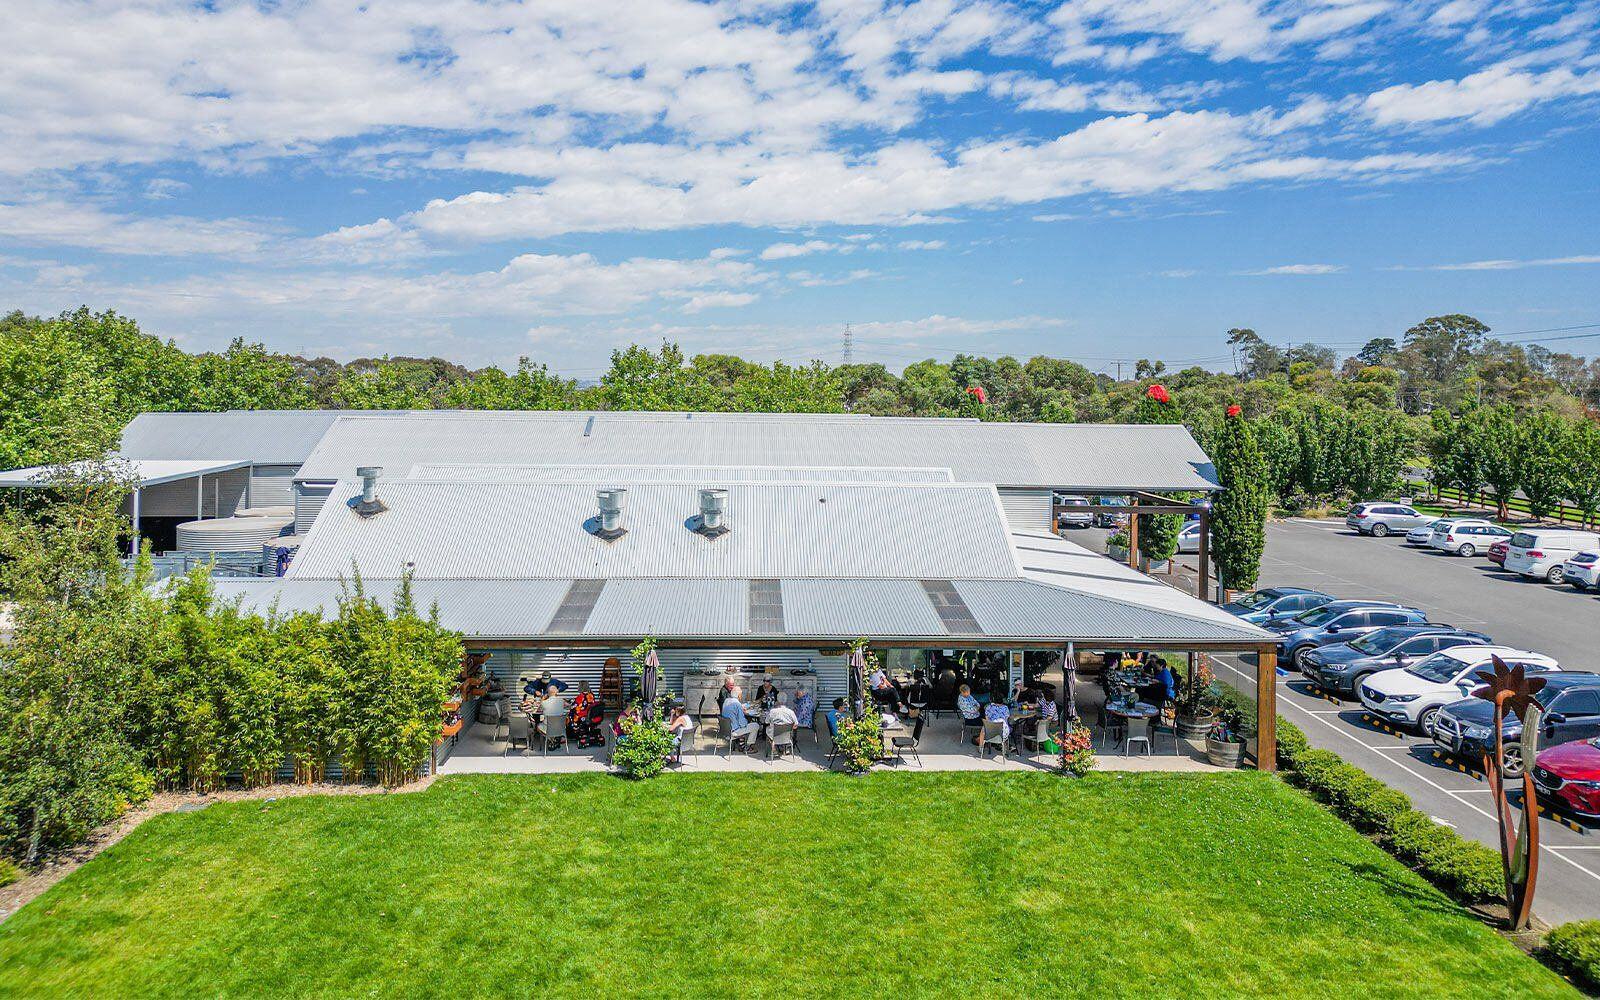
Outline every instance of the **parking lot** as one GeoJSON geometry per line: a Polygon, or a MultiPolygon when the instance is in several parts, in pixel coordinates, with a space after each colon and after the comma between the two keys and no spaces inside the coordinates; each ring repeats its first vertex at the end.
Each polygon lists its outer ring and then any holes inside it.
{"type": "MultiPolygon", "coordinates": [[[[1552,655],[1568,670],[1600,671],[1600,598],[1566,587],[1525,580],[1502,571],[1481,556],[1467,560],[1409,546],[1399,536],[1381,539],[1358,536],[1339,521],[1292,519],[1270,524],[1260,586],[1297,586],[1317,589],[1340,597],[1390,600],[1425,610],[1431,620],[1487,633],[1498,642],[1552,655]]],[[[1428,738],[1393,730],[1369,720],[1358,701],[1333,701],[1290,671],[1279,678],[1279,712],[1306,732],[1313,744],[1329,749],[1408,795],[1418,808],[1461,833],[1493,846],[1499,837],[1487,786],[1478,772],[1480,764],[1439,756],[1428,738]]],[[[1600,916],[1600,828],[1548,814],[1542,828],[1544,849],[1535,912],[1548,923],[1600,916]]],[[[1254,690],[1253,665],[1222,661],[1217,669],[1222,680],[1249,692],[1254,690]]],[[[1093,547],[1102,532],[1084,529],[1067,536],[1093,547]]],[[[1193,569],[1194,555],[1179,560],[1193,569]]]]}

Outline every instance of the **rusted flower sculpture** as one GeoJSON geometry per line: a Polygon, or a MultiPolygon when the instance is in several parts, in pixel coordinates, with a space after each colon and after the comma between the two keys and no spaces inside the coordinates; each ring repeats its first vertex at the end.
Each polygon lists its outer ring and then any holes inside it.
{"type": "Polygon", "coordinates": [[[1510,668],[1498,655],[1493,657],[1493,670],[1476,672],[1484,686],[1474,690],[1473,696],[1493,703],[1493,754],[1485,753],[1485,774],[1493,794],[1499,824],[1509,928],[1514,931],[1528,928],[1537,876],[1539,839],[1537,798],[1532,778],[1532,763],[1537,757],[1541,708],[1533,696],[1547,684],[1545,678],[1526,676],[1522,664],[1510,668]],[[1522,721],[1521,752],[1524,766],[1520,822],[1514,826],[1512,811],[1505,789],[1503,724],[1508,712],[1522,721]]]}

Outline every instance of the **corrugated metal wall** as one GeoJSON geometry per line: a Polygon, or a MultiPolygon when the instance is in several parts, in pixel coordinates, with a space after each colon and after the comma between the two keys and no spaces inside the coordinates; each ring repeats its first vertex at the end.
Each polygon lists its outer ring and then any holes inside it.
{"type": "MultiPolygon", "coordinates": [[[[140,488],[140,517],[195,517],[197,504],[197,478],[189,478],[147,487],[140,488]]],[[[242,506],[249,478],[249,470],[242,468],[204,476],[200,491],[202,516],[209,518],[231,516],[238,507],[242,506]]],[[[124,501],[124,509],[131,512],[131,501],[124,501]]]]}
{"type": "Polygon", "coordinates": [[[291,505],[295,502],[294,478],[299,466],[289,465],[256,465],[250,469],[250,506],[255,507],[291,505]]]}
{"type": "Polygon", "coordinates": [[[313,522],[333,488],[333,484],[309,484],[296,482],[293,487],[293,501],[295,512],[295,534],[302,535],[309,531],[313,522]]]}
{"type": "Polygon", "coordinates": [[[1052,491],[1048,489],[1022,489],[1001,487],[997,491],[1008,522],[1013,530],[1026,529],[1048,530],[1052,527],[1050,523],[1052,507],[1052,491]]]}

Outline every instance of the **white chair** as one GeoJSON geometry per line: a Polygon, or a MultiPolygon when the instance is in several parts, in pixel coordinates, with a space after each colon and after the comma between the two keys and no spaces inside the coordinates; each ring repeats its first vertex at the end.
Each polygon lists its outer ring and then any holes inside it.
{"type": "Polygon", "coordinates": [[[989,747],[996,747],[998,756],[1003,763],[1006,759],[1006,740],[1004,723],[1000,721],[994,721],[984,720],[982,727],[980,745],[980,759],[986,759],[989,747]]]}
{"type": "Polygon", "coordinates": [[[570,755],[570,741],[567,737],[565,715],[547,715],[543,717],[542,738],[542,754],[547,756],[552,743],[559,741],[563,751],[570,755]]]}
{"type": "Polygon", "coordinates": [[[787,747],[791,754],[797,753],[795,738],[796,725],[788,723],[775,723],[770,728],[767,758],[770,762],[782,748],[787,747]]]}
{"type": "Polygon", "coordinates": [[[696,739],[698,731],[698,721],[690,717],[691,725],[679,734],[679,741],[675,753],[677,761],[681,765],[686,754],[693,753],[695,757],[699,755],[696,739]]]}
{"type": "Polygon", "coordinates": [[[1149,734],[1150,720],[1128,718],[1126,725],[1126,733],[1123,744],[1123,756],[1131,755],[1134,743],[1143,744],[1145,754],[1149,755],[1153,753],[1151,741],[1149,734]]]}
{"type": "Polygon", "coordinates": [[[531,749],[530,734],[530,721],[527,715],[514,715],[507,722],[508,728],[507,745],[502,752],[503,756],[520,743],[524,749],[531,749]]]}

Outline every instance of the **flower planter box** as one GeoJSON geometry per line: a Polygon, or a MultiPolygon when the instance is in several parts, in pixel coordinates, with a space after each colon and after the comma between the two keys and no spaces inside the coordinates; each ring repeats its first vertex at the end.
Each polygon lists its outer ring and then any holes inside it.
{"type": "Polygon", "coordinates": [[[1208,738],[1206,740],[1206,750],[1208,761],[1214,766],[1225,768],[1237,768],[1240,764],[1245,746],[1242,742],[1224,742],[1208,738]]]}
{"type": "Polygon", "coordinates": [[[1128,548],[1124,546],[1107,546],[1106,555],[1113,560],[1124,563],[1128,561],[1129,552],[1128,548]]]}

